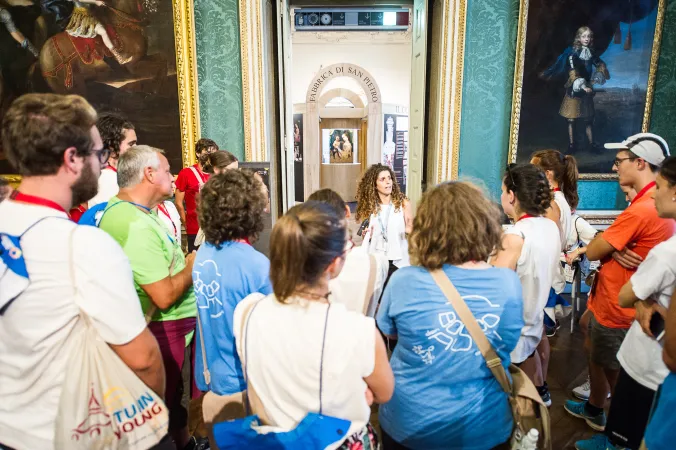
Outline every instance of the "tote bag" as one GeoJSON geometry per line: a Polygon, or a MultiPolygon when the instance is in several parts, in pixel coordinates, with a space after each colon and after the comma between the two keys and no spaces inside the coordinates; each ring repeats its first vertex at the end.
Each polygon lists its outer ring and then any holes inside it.
{"type": "MultiPolygon", "coordinates": [[[[55,447],[60,450],[145,450],[159,443],[168,433],[168,411],[162,399],[138,378],[99,335],[88,317],[82,311],[74,332],[58,409],[55,431],[55,447]]],[[[73,239],[77,226],[70,234],[70,273],[76,296],[80,295],[76,285],[74,265],[73,239]]]]}

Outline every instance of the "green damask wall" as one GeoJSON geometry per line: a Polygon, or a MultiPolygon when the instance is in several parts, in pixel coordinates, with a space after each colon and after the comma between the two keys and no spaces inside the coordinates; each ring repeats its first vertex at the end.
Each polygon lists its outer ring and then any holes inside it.
{"type": "Polygon", "coordinates": [[[197,65],[199,88],[199,98],[201,129],[201,136],[215,140],[221,148],[230,151],[241,160],[244,160],[244,141],[241,66],[238,9],[237,0],[194,0],[197,65]]]}
{"type": "MultiPolygon", "coordinates": [[[[465,49],[459,168],[460,176],[483,180],[490,193],[498,199],[501,185],[500,176],[506,165],[508,149],[518,14],[519,0],[486,1],[482,0],[467,0],[467,28],[465,49]]],[[[662,47],[659,61],[650,130],[664,137],[676,152],[676,1],[669,0],[662,36],[662,47]]],[[[581,181],[579,185],[580,209],[622,209],[627,205],[615,181],[581,181]]]]}

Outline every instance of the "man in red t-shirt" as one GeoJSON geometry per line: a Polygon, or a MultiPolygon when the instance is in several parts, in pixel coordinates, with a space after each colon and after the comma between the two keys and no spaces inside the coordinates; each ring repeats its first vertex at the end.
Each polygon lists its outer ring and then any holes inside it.
{"type": "Polygon", "coordinates": [[[218,146],[213,140],[202,138],[196,143],[195,150],[197,161],[195,165],[185,168],[180,171],[176,180],[175,204],[187,233],[189,253],[197,249],[194,244],[199,228],[197,216],[197,196],[201,187],[209,179],[209,174],[203,172],[204,166],[209,154],[219,150],[218,146]]]}
{"type": "Polygon", "coordinates": [[[649,133],[639,133],[618,144],[606,144],[606,148],[617,150],[613,168],[618,174],[620,185],[633,188],[637,193],[632,202],[605,232],[599,235],[588,245],[586,254],[589,260],[600,260],[602,264],[589,297],[588,308],[591,315],[586,343],[589,347],[591,388],[588,402],[567,402],[564,407],[570,414],[585,419],[588,425],[599,432],[605,428],[606,419],[603,407],[609,394],[613,389],[620,373],[620,364],[616,356],[624,338],[634,319],[635,308],[621,308],[618,299],[620,290],[636,270],[636,264],[631,264],[631,259],[642,261],[653,247],[674,235],[674,220],[659,218],[652,197],[655,187],[656,172],[669,152],[666,142],[659,136],[649,133]]]}

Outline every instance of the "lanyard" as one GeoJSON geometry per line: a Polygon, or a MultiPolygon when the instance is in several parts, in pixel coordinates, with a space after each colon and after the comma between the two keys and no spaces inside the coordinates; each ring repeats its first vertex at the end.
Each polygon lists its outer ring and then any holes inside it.
{"type": "Polygon", "coordinates": [[[107,168],[108,169],[114,171],[112,172],[117,172],[117,168],[114,167],[109,165],[107,168]]]}
{"type": "MultiPolygon", "coordinates": [[[[152,213],[151,209],[143,205],[135,203],[130,201],[121,200],[109,206],[104,210],[104,214],[113,207],[121,203],[127,203],[135,206],[147,212],[146,216],[150,216],[153,221],[157,224],[162,227],[162,229],[166,230],[166,226],[164,224],[160,223],[158,218],[152,213]]],[[[166,235],[174,247],[176,246],[176,239],[172,238],[168,231],[166,231],[166,235]]],[[[100,220],[99,218],[99,225],[104,217],[102,215],[100,220]]]]}
{"type": "Polygon", "coordinates": [[[22,193],[15,189],[10,195],[10,199],[19,202],[41,206],[47,207],[64,213],[70,217],[63,207],[55,202],[44,198],[25,194],[22,193]]]}
{"type": "Polygon", "coordinates": [[[385,224],[384,224],[381,216],[383,212],[382,206],[381,205],[381,210],[377,217],[380,225],[381,231],[383,238],[386,243],[388,242],[387,229],[389,225],[388,220],[389,222],[389,217],[393,206],[390,204],[387,210],[387,215],[385,218],[385,224]]]}
{"type": "Polygon", "coordinates": [[[558,187],[556,188],[555,189],[554,187],[553,192],[559,192],[562,190],[558,187]]]}
{"type": "Polygon", "coordinates": [[[163,203],[159,203],[161,204],[158,204],[158,210],[162,212],[170,221],[172,225],[174,232],[174,236],[178,237],[178,232],[175,224],[166,208],[163,203]]]}
{"type": "Polygon", "coordinates": [[[656,182],[652,181],[654,182],[651,182],[642,189],[634,198],[632,202],[633,205],[635,203],[643,196],[652,188],[656,185],[656,182]]]}
{"type": "Polygon", "coordinates": [[[522,216],[517,220],[517,222],[522,220],[525,219],[529,218],[533,218],[536,217],[529,214],[526,214],[522,216]]]}

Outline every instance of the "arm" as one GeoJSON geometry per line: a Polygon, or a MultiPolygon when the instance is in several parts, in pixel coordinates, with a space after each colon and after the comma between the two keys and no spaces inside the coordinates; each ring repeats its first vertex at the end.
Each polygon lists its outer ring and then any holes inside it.
{"type": "Polygon", "coordinates": [[[157,342],[151,332],[146,328],[143,332],[127,344],[121,345],[109,345],[112,349],[120,358],[141,380],[145,384],[161,397],[164,398],[165,392],[165,372],[161,355],[157,342]]]}
{"type": "Polygon", "coordinates": [[[183,192],[177,189],[175,192],[175,198],[174,202],[182,223],[185,228],[186,225],[186,213],[184,205],[185,192],[183,192]]]}
{"type": "Polygon", "coordinates": [[[676,290],[671,298],[671,300],[667,314],[665,325],[666,335],[665,333],[663,356],[664,361],[671,372],[676,372],[676,290]]]}
{"type": "Polygon", "coordinates": [[[546,211],[545,216],[551,220],[556,224],[561,234],[562,230],[560,220],[561,212],[559,207],[556,202],[552,201],[551,205],[546,211]]]}
{"type": "Polygon", "coordinates": [[[403,205],[404,210],[405,230],[406,234],[410,234],[412,232],[413,222],[413,217],[412,206],[409,200],[404,200],[403,205]]]}
{"type": "Polygon", "coordinates": [[[153,283],[139,285],[144,290],[151,300],[159,309],[164,310],[170,307],[183,296],[183,294],[193,285],[192,275],[192,271],[195,255],[194,251],[186,257],[186,265],[183,270],[175,275],[170,275],[163,279],[153,283]]]}
{"type": "Polygon", "coordinates": [[[612,253],[616,252],[616,248],[614,247],[604,239],[604,234],[600,234],[591,241],[587,247],[586,253],[588,259],[592,261],[599,260],[611,255],[612,253]]]}
{"type": "Polygon", "coordinates": [[[394,376],[388,360],[386,348],[379,331],[375,328],[375,360],[374,369],[372,373],[364,379],[370,391],[372,392],[375,402],[380,403],[386,403],[391,399],[394,389],[394,376]]]}
{"type": "Polygon", "coordinates": [[[621,288],[619,296],[619,305],[624,308],[629,308],[634,307],[635,303],[641,300],[634,292],[631,279],[621,288]]]}
{"type": "Polygon", "coordinates": [[[36,57],[40,54],[38,51],[28,39],[24,36],[22,32],[17,29],[14,23],[10,13],[7,9],[0,9],[0,20],[4,25],[7,30],[15,41],[21,45],[21,47],[27,50],[36,57]]]}
{"type": "Polygon", "coordinates": [[[515,271],[517,264],[520,257],[524,242],[523,238],[514,234],[504,234],[502,241],[501,247],[493,258],[492,256],[490,263],[494,266],[508,268],[515,271]]]}

